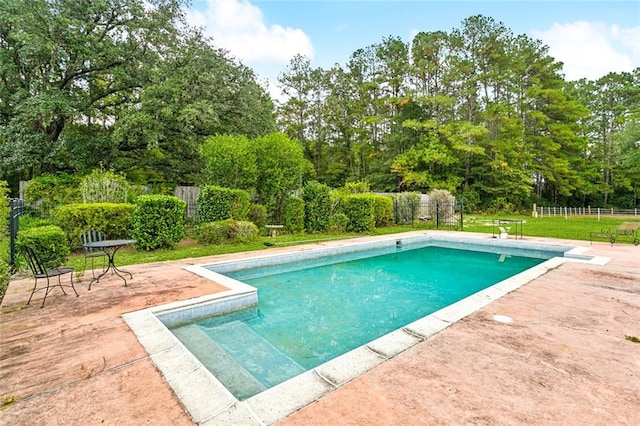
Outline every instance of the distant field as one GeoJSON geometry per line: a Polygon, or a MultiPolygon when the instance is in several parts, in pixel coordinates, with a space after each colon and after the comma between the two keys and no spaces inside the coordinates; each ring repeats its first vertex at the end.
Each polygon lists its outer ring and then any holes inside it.
{"type": "MultiPolygon", "coordinates": [[[[492,233],[493,219],[505,219],[509,218],[522,219],[525,221],[523,225],[523,235],[532,236],[556,238],[580,240],[590,240],[590,232],[598,232],[608,229],[613,230],[621,223],[627,221],[635,221],[640,222],[640,216],[635,216],[626,217],[618,216],[614,217],[606,216],[601,216],[599,220],[595,217],[577,216],[570,216],[566,219],[560,216],[551,217],[535,218],[530,216],[508,215],[503,215],[488,216],[470,215],[464,217],[464,231],[471,232],[475,232],[492,233]]],[[[618,243],[630,243],[629,238],[620,238],[618,243]]],[[[606,241],[604,238],[599,240],[606,241]]]]}

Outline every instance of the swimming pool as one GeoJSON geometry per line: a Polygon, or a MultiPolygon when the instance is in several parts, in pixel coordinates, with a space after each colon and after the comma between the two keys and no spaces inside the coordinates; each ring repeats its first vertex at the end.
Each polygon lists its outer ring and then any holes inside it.
{"type": "Polygon", "coordinates": [[[243,400],[339,356],[489,286],[541,263],[545,259],[508,255],[501,253],[444,248],[422,243],[400,244],[344,254],[338,254],[299,261],[227,272],[225,275],[258,288],[259,304],[235,313],[213,316],[169,327],[178,338],[239,400],[243,400]]]}
{"type": "Polygon", "coordinates": [[[607,263],[583,254],[588,248],[570,246],[496,240],[480,234],[416,232],[347,241],[331,242],[258,253],[246,253],[232,261],[219,261],[212,264],[218,272],[214,272],[199,265],[184,268],[226,286],[230,290],[211,295],[180,301],[125,314],[123,317],[195,422],[222,424],[271,424],[416,344],[439,332],[459,320],[567,261],[607,263]],[[488,248],[500,251],[504,256],[526,254],[541,258],[551,258],[534,267],[500,282],[380,337],[297,376],[243,401],[239,401],[220,382],[169,330],[167,325],[184,323],[200,317],[242,309],[258,303],[256,288],[221,274],[250,267],[263,267],[284,262],[293,262],[341,253],[353,253],[377,247],[393,247],[399,242],[403,244],[428,241],[436,246],[484,251],[488,248]]]}

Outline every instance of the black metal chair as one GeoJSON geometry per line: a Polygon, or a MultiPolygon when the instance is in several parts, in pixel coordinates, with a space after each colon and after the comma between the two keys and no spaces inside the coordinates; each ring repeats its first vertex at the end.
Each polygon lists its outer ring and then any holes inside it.
{"type": "Polygon", "coordinates": [[[31,247],[24,246],[21,250],[23,255],[27,261],[35,279],[34,287],[27,303],[28,306],[35,292],[45,290],[45,293],[41,308],[43,308],[48,294],[58,285],[65,295],[66,293],[63,287],[71,287],[78,298],[79,295],[76,290],[73,283],[73,273],[74,269],[70,267],[60,267],[49,269],[47,269],[42,261],[31,247]],[[62,285],[60,277],[64,274],[70,274],[70,284],[62,285]],[[46,279],[46,287],[38,288],[38,279],[46,279]],[[50,279],[54,277],[58,277],[58,284],[52,284],[50,279]]]}
{"type": "Polygon", "coordinates": [[[102,241],[105,239],[102,232],[93,230],[89,230],[84,232],[81,236],[82,241],[84,258],[83,273],[84,274],[86,267],[87,259],[91,259],[91,263],[92,275],[94,279],[96,278],[94,270],[94,262],[96,258],[102,258],[102,270],[104,271],[106,266],[105,259],[107,259],[107,253],[102,250],[94,248],[85,247],[85,244],[98,241],[102,241]]]}

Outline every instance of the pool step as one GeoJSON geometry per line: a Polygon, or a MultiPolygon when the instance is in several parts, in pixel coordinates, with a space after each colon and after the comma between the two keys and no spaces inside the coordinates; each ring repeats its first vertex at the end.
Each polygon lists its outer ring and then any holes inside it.
{"type": "Polygon", "coordinates": [[[202,364],[214,374],[216,378],[226,386],[238,399],[243,400],[266,389],[267,388],[222,348],[207,335],[202,328],[194,324],[171,330],[187,347],[202,364]]]}
{"type": "Polygon", "coordinates": [[[254,331],[242,321],[234,321],[212,328],[202,328],[205,333],[231,356],[238,363],[263,385],[267,387],[271,387],[299,374],[306,370],[254,331]]]}
{"type": "Polygon", "coordinates": [[[178,338],[239,400],[243,400],[299,374],[306,370],[279,350],[241,321],[233,321],[213,327],[204,327],[194,324],[177,328],[172,331],[178,338]]]}

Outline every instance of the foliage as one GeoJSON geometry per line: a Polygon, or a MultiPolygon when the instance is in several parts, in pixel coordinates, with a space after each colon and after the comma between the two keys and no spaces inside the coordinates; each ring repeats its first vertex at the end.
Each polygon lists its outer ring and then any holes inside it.
{"type": "Polygon", "coordinates": [[[43,0],[8,0],[0,2],[0,78],[4,82],[0,91],[0,177],[36,176],[45,171],[66,170],[85,174],[102,162],[105,167],[126,172],[131,181],[147,184],[157,182],[194,183],[198,181],[204,164],[198,152],[204,137],[216,134],[237,133],[255,137],[275,130],[273,103],[253,71],[213,45],[200,31],[189,27],[184,20],[184,0],[145,1],[141,0],[94,1],[43,0]]]}
{"type": "Polygon", "coordinates": [[[63,174],[55,175],[43,174],[29,181],[25,191],[25,201],[30,204],[39,204],[39,208],[42,215],[46,217],[54,208],[60,205],[75,203],[81,201],[78,189],[80,182],[80,177],[73,175],[63,174]]]}
{"type": "Polygon", "coordinates": [[[267,210],[265,206],[258,204],[252,203],[249,208],[248,216],[248,220],[252,222],[260,229],[264,229],[267,223],[267,210]]]}
{"type": "Polygon", "coordinates": [[[455,204],[455,198],[448,190],[435,189],[428,193],[429,205],[429,213],[431,217],[435,219],[439,215],[438,220],[443,221],[449,214],[448,212],[454,202],[455,204]]]}
{"type": "Polygon", "coordinates": [[[50,225],[46,226],[21,230],[16,241],[16,247],[19,251],[23,247],[30,247],[35,251],[46,268],[54,268],[63,264],[70,253],[67,237],[63,230],[59,226],[50,225]]]}
{"type": "Polygon", "coordinates": [[[359,181],[357,182],[346,182],[344,186],[344,188],[347,192],[351,194],[366,193],[370,192],[370,186],[367,182],[359,181]]]}
{"type": "Polygon", "coordinates": [[[418,215],[420,204],[420,194],[412,192],[403,192],[391,195],[394,201],[394,209],[395,223],[400,224],[412,224],[418,215]]]}
{"type": "Polygon", "coordinates": [[[210,222],[224,220],[230,218],[241,220],[247,220],[250,206],[249,195],[246,191],[238,189],[223,188],[218,186],[206,185],[201,191],[198,197],[197,210],[199,220],[203,222],[210,222]]]}
{"type": "Polygon", "coordinates": [[[0,181],[0,238],[5,234],[8,229],[9,223],[10,206],[9,193],[9,189],[6,181],[0,181]]]}
{"type": "Polygon", "coordinates": [[[304,218],[305,222],[304,227],[307,232],[323,232],[328,228],[331,215],[332,202],[331,199],[331,189],[326,185],[313,180],[305,184],[302,191],[302,198],[304,202],[304,218]]]}
{"type": "Polygon", "coordinates": [[[292,139],[281,133],[273,133],[268,135],[254,139],[252,143],[256,156],[258,174],[256,184],[256,191],[257,201],[267,207],[269,219],[272,223],[282,223],[283,219],[285,202],[291,191],[299,189],[305,172],[309,163],[304,157],[302,146],[299,141],[292,139]]]}
{"type": "Polygon", "coordinates": [[[129,184],[124,176],[117,174],[112,171],[105,171],[96,169],[91,173],[83,178],[80,184],[80,188],[83,203],[126,203],[128,198],[129,184]]]}
{"type": "Polygon", "coordinates": [[[284,226],[287,231],[294,234],[303,232],[305,228],[305,203],[303,199],[299,197],[289,197],[287,200],[285,205],[284,226]]]}
{"type": "Polygon", "coordinates": [[[251,190],[256,187],[257,169],[256,154],[251,142],[245,135],[219,135],[207,138],[201,148],[201,152],[205,160],[204,180],[206,184],[235,189],[251,190]]]}
{"type": "Polygon", "coordinates": [[[383,195],[378,195],[370,194],[374,202],[374,207],[375,227],[383,227],[391,225],[393,222],[393,201],[392,197],[383,195]]]}
{"type": "Polygon", "coordinates": [[[184,222],[183,218],[186,208],[186,202],[174,196],[162,195],[142,195],[137,198],[135,204],[135,208],[131,216],[131,237],[137,241],[136,246],[141,249],[146,250],[151,250],[159,248],[168,248],[174,246],[184,235],[184,222]]]}
{"type": "Polygon", "coordinates": [[[71,249],[76,250],[82,248],[81,234],[89,230],[94,230],[102,232],[106,237],[111,239],[126,238],[129,228],[130,218],[134,210],[134,205],[126,203],[84,203],[82,204],[71,204],[59,207],[54,211],[53,218],[53,222],[63,230],[67,236],[71,249]]]}
{"type": "Polygon", "coordinates": [[[339,212],[331,215],[328,230],[334,233],[340,233],[345,232],[348,226],[350,221],[349,217],[346,214],[339,212]]]}
{"type": "Polygon", "coordinates": [[[227,220],[201,223],[198,228],[197,240],[202,243],[209,244],[220,244],[228,242],[246,242],[254,240],[258,235],[258,228],[254,223],[246,221],[239,221],[232,219],[225,219],[227,220]]]}
{"type": "Polygon", "coordinates": [[[375,227],[375,196],[368,194],[357,194],[346,197],[344,200],[341,207],[345,215],[349,218],[349,222],[347,226],[347,230],[353,232],[365,232],[373,230],[375,227]]]}

